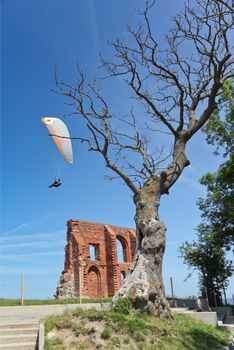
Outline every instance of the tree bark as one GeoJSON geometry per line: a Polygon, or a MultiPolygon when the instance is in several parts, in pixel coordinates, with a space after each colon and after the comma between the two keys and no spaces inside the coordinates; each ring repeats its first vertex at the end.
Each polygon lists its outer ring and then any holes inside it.
{"type": "Polygon", "coordinates": [[[140,309],[156,316],[168,317],[172,317],[168,303],[165,297],[164,287],[162,273],[162,264],[166,241],[166,226],[159,219],[158,214],[158,210],[160,198],[160,194],[157,190],[157,182],[160,180],[154,179],[150,179],[137,195],[133,196],[136,207],[136,213],[135,218],[137,234],[136,254],[130,271],[123,283],[115,298],[122,296],[130,296],[135,309],[140,309]]]}

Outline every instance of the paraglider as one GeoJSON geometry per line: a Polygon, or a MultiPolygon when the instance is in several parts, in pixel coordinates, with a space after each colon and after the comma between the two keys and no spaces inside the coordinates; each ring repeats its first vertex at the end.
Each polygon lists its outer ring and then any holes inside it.
{"type": "MultiPolygon", "coordinates": [[[[64,160],[71,164],[73,163],[73,157],[72,146],[70,137],[69,132],[66,126],[63,121],[57,118],[43,118],[45,117],[41,118],[42,123],[46,126],[56,145],[64,160]]],[[[49,187],[49,188],[56,187],[54,188],[59,187],[62,183],[60,179],[55,179],[55,180],[49,187]]]]}

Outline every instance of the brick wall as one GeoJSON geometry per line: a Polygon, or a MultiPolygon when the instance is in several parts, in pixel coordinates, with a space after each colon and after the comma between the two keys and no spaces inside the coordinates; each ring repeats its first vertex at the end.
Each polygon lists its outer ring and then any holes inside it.
{"type": "Polygon", "coordinates": [[[57,298],[79,297],[79,295],[89,298],[96,297],[112,297],[119,288],[130,267],[135,254],[136,236],[133,229],[78,220],[71,220],[67,222],[67,243],[65,249],[65,259],[64,268],[57,288],[56,295],[57,298]],[[123,261],[118,263],[117,246],[117,241],[119,241],[123,250],[123,261]]]}

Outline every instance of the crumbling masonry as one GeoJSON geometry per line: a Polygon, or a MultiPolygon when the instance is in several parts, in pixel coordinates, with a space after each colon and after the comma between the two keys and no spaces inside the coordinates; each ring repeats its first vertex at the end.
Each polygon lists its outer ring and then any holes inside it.
{"type": "Polygon", "coordinates": [[[65,265],[57,288],[56,295],[57,298],[84,297],[90,298],[99,297],[112,297],[120,287],[122,280],[126,275],[131,265],[135,253],[136,239],[136,235],[133,229],[109,225],[77,220],[71,220],[67,222],[67,243],[65,249],[65,265]],[[118,261],[117,246],[119,240],[122,251],[123,261],[118,261]]]}

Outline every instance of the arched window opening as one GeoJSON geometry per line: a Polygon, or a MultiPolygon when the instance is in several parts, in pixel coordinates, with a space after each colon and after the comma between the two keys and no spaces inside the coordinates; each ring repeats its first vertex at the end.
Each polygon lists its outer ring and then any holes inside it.
{"type": "Polygon", "coordinates": [[[124,263],[124,259],[123,248],[122,244],[118,238],[117,240],[117,254],[118,262],[122,263],[123,261],[124,263]]]}
{"type": "Polygon", "coordinates": [[[117,240],[117,258],[119,263],[127,262],[128,261],[127,254],[127,244],[124,239],[121,239],[117,237],[116,242],[117,240]]]}

